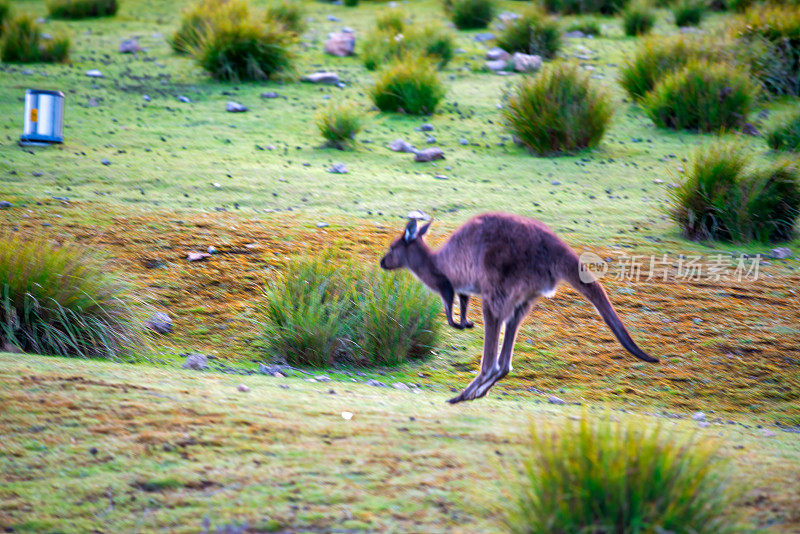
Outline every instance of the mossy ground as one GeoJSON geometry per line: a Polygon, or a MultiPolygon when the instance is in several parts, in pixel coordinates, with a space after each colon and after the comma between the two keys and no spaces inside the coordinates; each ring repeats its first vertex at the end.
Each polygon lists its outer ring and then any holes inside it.
{"type": "MultiPolygon", "coordinates": [[[[518,339],[513,373],[485,400],[451,409],[441,403],[452,388],[464,387],[477,367],[482,331],[450,332],[430,359],[395,368],[365,371],[368,378],[419,383],[434,392],[416,395],[352,385],[353,397],[326,396],[327,389],[295,380],[286,391],[269,378],[246,378],[253,395],[237,395],[233,376],[207,378],[172,370],[179,352],[201,351],[244,367],[269,358],[254,346],[258,331],[248,315],[266,279],[292,255],[337,244],[365,261],[376,262],[410,209],[423,209],[436,217],[431,239],[435,245],[469,216],[487,210],[509,210],[542,219],[576,248],[617,259],[626,254],[669,254],[764,253],[768,245],[704,245],[683,241],[665,213],[669,183],[679,181],[686,156],[712,136],[657,130],[616,83],[618,67],[638,42],[622,35],[620,19],[602,18],[604,38],[566,40],[563,55],[592,70],[613,95],[616,112],[609,132],[596,150],[561,158],[536,158],[515,145],[502,126],[498,106],[511,79],[481,71],[486,47],[460,31],[457,45],[465,50],[442,73],[449,91],[439,113],[423,119],[371,111],[354,151],[325,149],[312,118],[328,101],[349,99],[369,111],[368,90],[372,77],[358,58],[330,58],[321,52],[326,33],[349,25],[362,37],[385,4],[365,2],[355,9],[308,1],[310,23],[299,58],[298,73],[334,69],[348,85],[343,89],[288,82],[226,84],[210,81],[190,60],[172,54],[165,39],[177,27],[180,2],[124,1],[116,18],[44,24],[45,32],[68,31],[74,46],[70,65],[0,65],[0,198],[16,205],[0,212],[0,231],[40,232],[94,246],[141,285],[143,296],[175,317],[175,334],[157,339],[153,358],[172,366],[152,369],[14,356],[1,361],[2,434],[13,436],[3,450],[18,480],[2,485],[1,521],[18,529],[83,531],[92,521],[104,521],[101,531],[181,527],[195,532],[208,508],[213,521],[276,521],[265,526],[323,528],[338,520],[377,530],[484,530],[498,521],[480,510],[497,495],[474,482],[495,479],[488,458],[520,441],[527,416],[548,417],[535,402],[552,393],[585,404],[685,413],[698,410],[747,424],[800,425],[800,307],[798,261],[773,261],[762,267],[760,280],[738,283],[675,279],[632,282],[605,277],[611,299],[636,340],[663,363],[645,366],[624,353],[590,305],[566,287],[531,313],[518,339]],[[43,149],[18,148],[25,88],[61,89],[68,97],[64,146],[43,149]],[[431,134],[448,158],[435,164],[413,163],[411,155],[389,152],[385,144],[399,136],[423,148],[431,134]],[[220,252],[205,263],[187,263],[185,253],[213,245],[220,252]],[[120,56],[118,42],[136,35],[146,52],[120,56]],[[344,435],[338,413],[354,405],[357,416],[344,435]],[[327,440],[343,449],[314,468],[327,440]],[[248,113],[225,113],[228,99],[249,106],[248,113]],[[128,385],[122,388],[80,383],[73,377],[128,385]],[[405,421],[412,415],[426,424],[418,435],[405,421]],[[346,163],[349,174],[329,174],[333,162],[346,163]],[[133,387],[155,387],[155,393],[185,400],[176,402],[133,387]],[[101,80],[83,76],[94,67],[105,73],[101,80]],[[426,121],[435,127],[430,134],[414,130],[426,121]],[[263,91],[278,91],[279,99],[260,99],[263,91]],[[146,260],[161,260],[163,268],[147,268],[146,260]]],[[[778,432],[777,440],[742,430],[742,484],[754,488],[743,508],[755,524],[790,531],[798,526],[796,434],[778,432]]],[[[795,99],[761,103],[750,120],[764,130],[798,105],[795,99]]],[[[408,6],[416,19],[442,18],[439,2],[421,1],[408,6]]],[[[654,34],[677,33],[667,10],[660,10],[654,34]]],[[[12,2],[15,9],[45,16],[43,1],[12,2]]],[[[741,137],[757,156],[767,156],[763,137],[741,137]]],[[[728,15],[713,14],[702,27],[724,28],[728,15]]],[[[507,1],[502,10],[520,11],[520,3],[507,1]]],[[[786,244],[797,252],[800,240],[786,244]]]]}

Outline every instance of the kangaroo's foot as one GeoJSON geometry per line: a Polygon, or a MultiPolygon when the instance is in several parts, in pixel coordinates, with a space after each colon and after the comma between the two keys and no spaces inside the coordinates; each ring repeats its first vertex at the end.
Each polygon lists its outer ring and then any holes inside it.
{"type": "Polygon", "coordinates": [[[476,394],[481,390],[483,385],[488,381],[491,381],[491,376],[481,374],[476,377],[461,393],[447,401],[449,404],[455,404],[459,402],[473,400],[483,395],[476,394]]]}

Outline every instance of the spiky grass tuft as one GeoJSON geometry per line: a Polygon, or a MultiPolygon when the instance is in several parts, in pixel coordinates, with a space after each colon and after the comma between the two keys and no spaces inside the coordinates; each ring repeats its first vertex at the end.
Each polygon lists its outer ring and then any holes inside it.
{"type": "Polygon", "coordinates": [[[382,111],[404,112],[413,115],[424,115],[433,113],[446,92],[445,88],[439,77],[435,64],[429,58],[409,55],[404,55],[376,74],[376,81],[371,91],[371,95],[376,106],[382,111]]]}
{"type": "Polygon", "coordinates": [[[342,150],[351,146],[355,143],[355,136],[361,131],[363,115],[355,105],[351,103],[333,103],[317,115],[317,126],[321,134],[329,146],[342,150]]]}
{"type": "Polygon", "coordinates": [[[561,31],[557,21],[538,8],[532,8],[527,10],[518,18],[507,22],[504,28],[497,37],[497,46],[511,53],[518,52],[539,55],[546,59],[552,59],[561,47],[561,31]]]}
{"type": "Polygon", "coordinates": [[[61,35],[55,36],[50,39],[44,39],[39,24],[29,15],[23,14],[15,17],[6,22],[3,27],[2,37],[0,41],[0,59],[5,62],[14,63],[51,63],[64,62],[68,60],[71,42],[68,37],[61,35]]]}
{"type": "Polygon", "coordinates": [[[58,19],[82,19],[103,17],[116,15],[118,8],[118,4],[117,0],[49,0],[47,6],[51,17],[58,19]]]}
{"type": "Polygon", "coordinates": [[[795,113],[794,115],[774,128],[768,133],[767,138],[768,145],[775,150],[781,150],[795,152],[800,152],[800,113],[795,113]]]}

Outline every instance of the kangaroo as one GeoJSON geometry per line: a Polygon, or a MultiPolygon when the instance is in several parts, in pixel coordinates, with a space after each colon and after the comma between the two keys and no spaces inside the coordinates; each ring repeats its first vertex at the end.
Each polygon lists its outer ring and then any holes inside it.
{"type": "Polygon", "coordinates": [[[553,298],[558,283],[566,281],[593,304],[622,346],[634,356],[647,362],[655,363],[659,360],[648,355],[634,343],[613,307],[600,283],[587,271],[574,251],[542,222],[526,217],[504,213],[487,213],[473,217],[454,232],[438,251],[431,250],[423,239],[433,221],[420,226],[419,220],[428,217],[419,212],[412,212],[403,234],[392,242],[388,252],[380,261],[381,268],[388,270],[407,268],[424,284],[441,296],[449,325],[458,329],[471,328],[474,324],[466,319],[470,295],[481,296],[485,331],[480,373],[460,394],[448,401],[452,404],[483,397],[493,385],[510,372],[513,347],[520,323],[527,314],[535,300],[542,296],[553,298]],[[457,324],[453,318],[453,301],[456,293],[459,297],[460,320],[457,324]],[[499,336],[502,325],[506,328],[502,345],[498,356],[499,336]]]}

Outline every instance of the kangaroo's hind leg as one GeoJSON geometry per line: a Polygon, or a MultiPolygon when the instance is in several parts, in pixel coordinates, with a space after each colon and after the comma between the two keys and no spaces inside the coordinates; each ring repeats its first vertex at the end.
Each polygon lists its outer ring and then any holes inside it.
{"type": "Polygon", "coordinates": [[[477,377],[458,395],[448,401],[452,404],[463,401],[475,398],[474,394],[476,389],[491,375],[496,365],[498,348],[499,334],[501,325],[500,321],[493,312],[483,305],[484,328],[485,332],[484,337],[483,354],[481,362],[481,368],[477,377]]]}
{"type": "Polygon", "coordinates": [[[468,320],[467,316],[469,305],[470,296],[467,294],[463,294],[459,293],[460,322],[461,328],[473,328],[474,323],[468,320]]]}
{"type": "Polygon", "coordinates": [[[474,398],[479,398],[485,395],[494,384],[506,376],[512,369],[511,363],[514,345],[520,324],[530,309],[531,305],[529,300],[518,305],[505,324],[505,331],[502,346],[491,375],[476,389],[474,398]]]}

